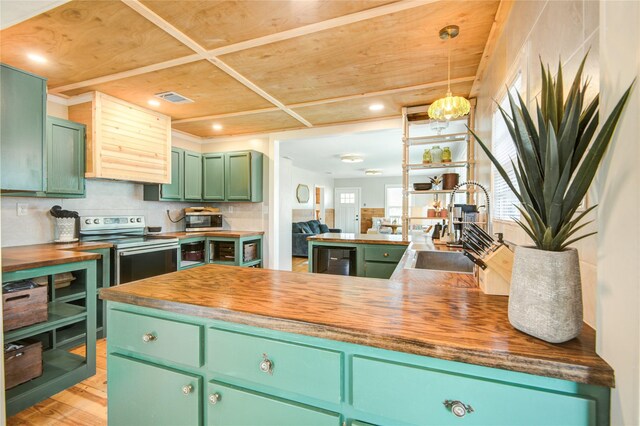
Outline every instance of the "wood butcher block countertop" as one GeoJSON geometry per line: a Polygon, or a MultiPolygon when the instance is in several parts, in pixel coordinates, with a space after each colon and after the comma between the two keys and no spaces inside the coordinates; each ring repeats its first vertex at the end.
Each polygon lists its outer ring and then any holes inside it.
{"type": "Polygon", "coordinates": [[[83,250],[88,250],[106,248],[111,248],[113,244],[100,242],[75,242],[77,243],[57,244],[54,243],[11,247],[4,247],[1,249],[2,255],[2,272],[9,272],[34,268],[96,259],[100,259],[101,255],[96,253],[86,252],[83,250]]]}
{"type": "Polygon", "coordinates": [[[243,231],[225,230],[220,231],[198,232],[174,232],[155,234],[151,234],[156,238],[173,238],[184,239],[198,237],[213,237],[234,238],[238,238],[264,235],[264,231],[243,231]]]}
{"type": "Polygon", "coordinates": [[[101,290],[102,299],[208,318],[415,354],[603,386],[614,386],[614,377],[612,368],[595,353],[595,332],[586,325],[581,335],[569,342],[557,345],[547,343],[517,331],[509,323],[507,316],[507,297],[486,295],[477,289],[461,288],[452,282],[457,274],[422,271],[422,282],[411,281],[403,282],[403,277],[387,280],[214,265],[207,265],[101,290]]]}
{"type": "Polygon", "coordinates": [[[409,245],[411,241],[403,239],[401,235],[385,234],[365,234],[343,233],[325,233],[311,236],[306,239],[309,241],[334,242],[341,243],[373,244],[398,245],[409,245]]]}

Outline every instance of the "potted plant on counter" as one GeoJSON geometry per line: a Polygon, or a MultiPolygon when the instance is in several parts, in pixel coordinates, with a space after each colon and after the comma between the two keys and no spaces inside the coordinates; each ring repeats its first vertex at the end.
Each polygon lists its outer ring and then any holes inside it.
{"type": "Polygon", "coordinates": [[[516,247],[509,300],[509,320],[516,329],[552,343],[565,342],[579,335],[583,324],[581,283],[578,252],[571,244],[596,232],[578,234],[590,221],[584,222],[585,218],[596,206],[577,212],[593,180],[599,165],[609,144],[633,85],[629,87],[599,130],[599,99],[597,95],[587,106],[585,96],[589,82],[581,82],[586,55],[575,76],[572,86],[565,99],[561,64],[555,77],[541,64],[542,88],[534,117],[530,114],[520,95],[509,94],[510,113],[499,108],[517,150],[517,158],[512,160],[516,183],[512,183],[506,171],[496,159],[487,145],[474,133],[475,138],[519,201],[520,218],[513,219],[531,237],[534,247],[516,247]]]}

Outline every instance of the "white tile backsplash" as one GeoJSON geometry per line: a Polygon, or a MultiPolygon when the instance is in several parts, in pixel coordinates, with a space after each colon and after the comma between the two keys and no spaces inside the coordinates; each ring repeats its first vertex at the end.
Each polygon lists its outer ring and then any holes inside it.
{"type": "MultiPolygon", "coordinates": [[[[129,182],[100,180],[86,180],[86,198],[78,199],[68,199],[50,198],[46,199],[27,197],[1,197],[1,207],[2,247],[44,243],[54,241],[54,220],[48,212],[53,205],[60,205],[64,209],[77,211],[81,216],[130,214],[135,215],[144,215],[148,226],[162,226],[163,232],[180,231],[184,230],[184,222],[173,223],[167,218],[166,210],[170,210],[172,219],[180,218],[185,207],[204,204],[195,202],[155,202],[143,200],[143,185],[129,182]],[[16,211],[17,203],[28,203],[28,215],[18,216],[16,211]]],[[[263,218],[263,203],[222,203],[213,205],[220,207],[225,217],[224,229],[245,230],[265,230],[267,225],[266,214],[263,218]]]]}

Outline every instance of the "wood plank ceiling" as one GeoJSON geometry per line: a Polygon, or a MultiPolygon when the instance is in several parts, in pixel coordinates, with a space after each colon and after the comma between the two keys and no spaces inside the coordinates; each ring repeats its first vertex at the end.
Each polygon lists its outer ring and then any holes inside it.
{"type": "Polygon", "coordinates": [[[452,90],[456,95],[469,96],[479,68],[500,4],[500,0],[454,1],[413,0],[397,1],[276,0],[270,1],[190,1],[146,0],[100,1],[83,0],[70,2],[0,32],[0,61],[47,78],[50,92],[67,98],[96,90],[172,116],[174,128],[201,137],[213,137],[291,129],[399,116],[401,107],[429,103],[446,93],[447,49],[451,48],[452,90]],[[162,100],[157,108],[147,105],[155,93],[173,90],[195,101],[190,104],[173,104],[162,100]],[[460,36],[448,44],[438,38],[438,29],[451,24],[460,25],[460,36]],[[27,58],[26,53],[36,53],[48,59],[47,64],[34,63],[27,58]],[[385,106],[379,111],[368,110],[374,102],[385,106]],[[213,123],[223,126],[221,130],[213,130],[213,123]]]}

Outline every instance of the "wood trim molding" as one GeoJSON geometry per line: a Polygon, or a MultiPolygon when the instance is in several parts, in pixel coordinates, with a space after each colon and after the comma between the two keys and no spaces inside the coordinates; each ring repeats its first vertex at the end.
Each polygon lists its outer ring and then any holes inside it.
{"type": "Polygon", "coordinates": [[[501,0],[492,25],[481,59],[480,63],[476,72],[476,76],[470,91],[470,97],[478,97],[479,86],[483,79],[490,59],[493,54],[499,38],[504,28],[504,24],[512,8],[514,1],[512,0],[501,0]]]}
{"type": "Polygon", "coordinates": [[[202,58],[208,61],[246,87],[273,104],[281,110],[309,128],[314,126],[311,123],[293,111],[288,108],[281,102],[244,76],[215,56],[210,56],[205,48],[189,37],[163,18],[148,8],[137,0],[123,0],[121,1],[162,30],[192,50],[202,58]]]}
{"type": "MultiPolygon", "coordinates": [[[[280,32],[257,38],[206,51],[206,57],[210,58],[251,48],[310,34],[374,18],[433,3],[441,0],[412,0],[394,3],[359,12],[354,13],[280,32]]],[[[201,54],[194,54],[159,63],[74,83],[48,89],[52,93],[59,93],[139,75],[194,62],[202,59],[201,54]]],[[[131,6],[132,1],[128,0],[124,3],[136,10],[136,6],[131,6]]],[[[156,14],[149,9],[150,13],[156,14]]]]}
{"type": "MultiPolygon", "coordinates": [[[[394,94],[410,91],[427,89],[437,87],[443,87],[447,86],[448,81],[438,81],[440,82],[426,83],[418,85],[386,90],[332,98],[286,105],[289,108],[299,108],[327,104],[357,99],[394,94]]],[[[204,116],[175,120],[171,123],[176,124],[203,121],[217,119],[262,113],[276,111],[277,107],[267,108],[245,111],[223,114],[204,116]]],[[[477,77],[469,76],[450,80],[452,84],[462,83],[472,81],[477,77]]]]}

